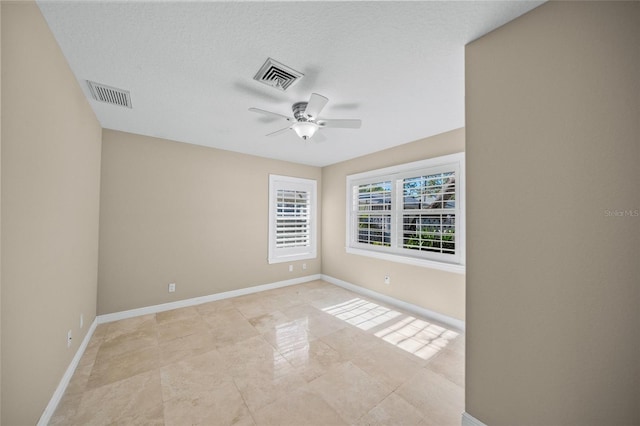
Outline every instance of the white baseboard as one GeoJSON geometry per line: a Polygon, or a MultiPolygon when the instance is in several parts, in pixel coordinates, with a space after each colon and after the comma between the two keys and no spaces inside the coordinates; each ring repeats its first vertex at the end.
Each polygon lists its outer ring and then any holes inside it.
{"type": "Polygon", "coordinates": [[[98,322],[96,317],[92,323],[83,340],[57,387],[42,415],[37,423],[37,426],[46,426],[49,422],[62,398],[71,379],[83,355],[96,328],[98,322]]]}
{"type": "Polygon", "coordinates": [[[461,425],[464,426],[487,426],[487,425],[465,412],[462,415],[462,420],[461,425]]]}
{"type": "Polygon", "coordinates": [[[418,315],[438,321],[460,331],[465,331],[465,322],[461,320],[441,314],[437,312],[388,296],[369,289],[364,288],[330,276],[322,274],[321,276],[323,280],[333,284],[366,296],[374,298],[400,308],[418,315]]]}
{"type": "Polygon", "coordinates": [[[98,324],[101,324],[134,317],[166,311],[186,307],[192,306],[214,301],[236,297],[259,292],[303,283],[321,279],[321,274],[316,274],[303,277],[297,278],[266,284],[235,290],[182,300],[119,312],[101,315],[97,316],[98,324]]]}

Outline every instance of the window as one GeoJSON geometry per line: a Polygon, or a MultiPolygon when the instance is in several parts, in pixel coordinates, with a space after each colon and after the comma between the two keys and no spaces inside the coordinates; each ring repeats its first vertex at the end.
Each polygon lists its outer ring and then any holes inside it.
{"type": "Polygon", "coordinates": [[[274,175],[270,175],[269,184],[269,240],[268,263],[277,263],[316,258],[316,181],[314,180],[274,175]]]}
{"type": "Polygon", "coordinates": [[[464,272],[464,154],[460,153],[353,175],[347,177],[347,252],[422,266],[432,267],[457,272],[464,272]]]}

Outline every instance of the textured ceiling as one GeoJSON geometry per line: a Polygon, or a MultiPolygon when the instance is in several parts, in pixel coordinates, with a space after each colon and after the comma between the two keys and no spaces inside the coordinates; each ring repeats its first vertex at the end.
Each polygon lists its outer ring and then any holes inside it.
{"type": "Polygon", "coordinates": [[[102,126],[102,127],[312,165],[324,166],[464,126],[464,45],[543,3],[539,1],[411,2],[102,2],[44,1],[37,2],[102,126]],[[250,106],[290,115],[293,102],[306,101],[313,91],[330,98],[321,118],[361,118],[362,129],[321,129],[324,141],[301,141],[292,130],[274,138],[263,135],[287,126],[287,122],[248,112],[250,106]],[[268,56],[306,75],[285,93],[252,80],[268,56]],[[85,79],[131,91],[132,110],[91,100],[85,79]]]}

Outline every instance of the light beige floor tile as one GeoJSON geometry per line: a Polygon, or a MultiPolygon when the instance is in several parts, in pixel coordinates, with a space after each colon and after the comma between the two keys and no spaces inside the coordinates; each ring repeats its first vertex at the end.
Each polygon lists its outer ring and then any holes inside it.
{"type": "Polygon", "coordinates": [[[412,355],[414,360],[419,360],[424,365],[435,356],[439,353],[442,348],[438,345],[432,345],[423,341],[412,338],[395,331],[383,330],[374,334],[382,341],[394,347],[403,351],[407,354],[412,355]]]}
{"type": "Polygon", "coordinates": [[[218,350],[222,356],[226,371],[235,378],[250,378],[256,374],[266,374],[275,378],[291,374],[294,370],[290,363],[276,350],[260,336],[255,336],[239,343],[224,347],[218,350]]]}
{"type": "Polygon", "coordinates": [[[313,280],[315,281],[310,281],[302,284],[298,287],[310,289],[323,288],[336,287],[324,281],[320,280],[313,280]]]}
{"type": "Polygon", "coordinates": [[[264,426],[338,426],[347,425],[333,408],[321,397],[317,394],[310,392],[304,388],[300,388],[264,407],[253,415],[257,425],[264,426]]]}
{"type": "Polygon", "coordinates": [[[254,413],[261,408],[271,403],[297,389],[307,384],[307,382],[302,374],[292,371],[288,374],[275,376],[267,372],[256,371],[248,375],[241,375],[234,378],[235,383],[250,411],[254,413]]]}
{"type": "Polygon", "coordinates": [[[195,309],[201,314],[211,313],[213,312],[225,310],[233,308],[233,303],[232,299],[224,299],[200,304],[195,306],[195,309]]]}
{"type": "Polygon", "coordinates": [[[306,328],[302,327],[296,321],[289,321],[276,326],[275,329],[264,333],[263,338],[276,349],[281,353],[288,352],[306,346],[310,340],[313,340],[306,328]]]}
{"type": "Polygon", "coordinates": [[[287,317],[281,312],[277,310],[270,313],[251,318],[249,320],[250,324],[261,334],[276,330],[277,326],[290,322],[291,320],[287,317]]]}
{"type": "Polygon", "coordinates": [[[139,425],[163,425],[163,408],[159,370],[153,370],[120,381],[87,391],[83,396],[74,418],[74,423],[80,425],[134,424],[139,425]]]}
{"type": "Polygon", "coordinates": [[[355,297],[345,302],[324,308],[322,311],[333,316],[338,319],[366,331],[393,320],[393,318],[401,315],[401,314],[388,308],[381,306],[374,302],[359,297],[355,297]]]}
{"type": "Polygon", "coordinates": [[[342,321],[328,314],[326,314],[320,311],[318,311],[305,317],[301,318],[295,320],[298,324],[306,329],[313,338],[319,338],[351,326],[346,322],[342,321]]]}
{"type": "Polygon", "coordinates": [[[314,288],[303,294],[301,297],[307,300],[308,303],[320,309],[324,309],[348,302],[360,298],[360,296],[350,291],[334,286],[324,286],[322,287],[314,288]]]}
{"type": "Polygon", "coordinates": [[[392,389],[395,389],[415,376],[421,368],[420,364],[411,360],[408,356],[400,353],[387,345],[378,345],[374,350],[361,352],[352,358],[353,363],[380,382],[385,384],[392,389]]]}
{"type": "Polygon", "coordinates": [[[158,338],[157,327],[152,322],[148,322],[147,325],[136,328],[131,331],[125,332],[114,334],[112,338],[106,339],[102,342],[96,355],[96,359],[101,361],[130,351],[151,347],[158,345],[158,338]]]}
{"type": "Polygon", "coordinates": [[[205,392],[215,388],[224,383],[233,383],[232,377],[227,372],[223,358],[217,351],[213,350],[204,354],[198,355],[186,360],[160,368],[160,373],[162,388],[162,395],[164,401],[179,397],[187,397],[191,394],[205,392]]]}
{"type": "Polygon", "coordinates": [[[269,297],[270,301],[271,299],[270,305],[278,309],[278,310],[290,308],[291,307],[300,305],[305,303],[305,299],[301,298],[298,292],[294,292],[290,290],[289,291],[271,295],[269,297]]]}
{"type": "Polygon", "coordinates": [[[249,302],[258,301],[264,298],[264,293],[258,292],[235,297],[230,299],[235,307],[237,304],[241,304],[249,302]]]}
{"type": "Polygon", "coordinates": [[[294,367],[295,371],[300,374],[309,382],[324,374],[332,368],[344,362],[340,354],[325,343],[319,340],[312,340],[305,344],[292,350],[282,353],[283,357],[294,367]]]}
{"type": "Polygon", "coordinates": [[[316,281],[235,298],[98,325],[51,422],[55,425],[114,424],[208,424],[268,425],[413,424],[422,416],[421,425],[458,425],[464,405],[464,335],[439,324],[371,300],[321,281],[316,281]]]}
{"type": "Polygon", "coordinates": [[[416,426],[422,424],[423,418],[420,412],[402,398],[394,393],[392,393],[380,403],[355,423],[356,426],[416,426]]]}
{"type": "Polygon", "coordinates": [[[86,388],[92,389],[146,372],[156,369],[160,366],[159,348],[155,347],[148,347],[132,351],[126,352],[104,360],[97,359],[93,366],[86,388]]]}
{"type": "Polygon", "coordinates": [[[268,314],[277,310],[280,306],[273,300],[269,298],[262,297],[256,300],[248,300],[241,302],[234,302],[235,308],[246,318],[252,318],[263,315],[268,314]]]}
{"type": "Polygon", "coordinates": [[[320,311],[316,308],[306,303],[304,304],[297,305],[286,308],[280,310],[285,316],[292,320],[304,319],[311,315],[317,315],[320,311]]]}
{"type": "Polygon", "coordinates": [[[223,327],[231,324],[247,322],[247,318],[242,315],[235,307],[228,307],[228,308],[217,310],[213,310],[205,311],[201,312],[202,319],[207,322],[211,328],[223,327]]]}
{"type": "Polygon", "coordinates": [[[254,425],[253,420],[242,398],[233,383],[224,383],[207,392],[195,393],[188,396],[176,397],[164,403],[164,424],[168,426],[173,425],[179,426],[188,425],[254,425]]]}
{"type": "Polygon", "coordinates": [[[369,351],[380,344],[378,340],[358,329],[351,327],[346,327],[344,328],[324,336],[320,339],[339,352],[344,359],[350,359],[361,353],[365,353],[369,351]]]}
{"type": "Polygon", "coordinates": [[[200,316],[178,319],[164,323],[158,326],[158,342],[166,342],[177,338],[186,336],[200,332],[208,332],[210,329],[209,325],[200,316]]]}
{"type": "Polygon", "coordinates": [[[180,361],[190,357],[210,351],[216,348],[212,336],[209,332],[198,331],[196,333],[164,342],[159,345],[161,360],[161,365],[165,365],[180,361]]]}
{"type": "Polygon", "coordinates": [[[347,362],[333,368],[323,375],[309,383],[308,389],[322,397],[329,405],[333,407],[343,420],[351,424],[356,421],[383,400],[392,391],[390,387],[380,383],[352,363],[347,362]]]}
{"type": "Polygon", "coordinates": [[[53,426],[71,425],[75,424],[75,416],[83,395],[80,393],[73,393],[65,392],[48,425],[53,426]]]}
{"type": "Polygon", "coordinates": [[[457,338],[452,341],[451,342],[447,347],[446,349],[448,349],[456,352],[464,356],[465,354],[465,338],[464,334],[459,334],[457,338]]]}
{"type": "Polygon", "coordinates": [[[89,342],[89,345],[97,341],[101,341],[105,336],[109,327],[109,323],[106,323],[102,324],[98,324],[95,329],[91,339],[91,342],[89,342]]]}
{"type": "Polygon", "coordinates": [[[92,365],[95,361],[101,345],[96,344],[94,345],[88,345],[84,352],[82,357],[79,363],[78,367],[92,365]]]}
{"type": "Polygon", "coordinates": [[[212,327],[210,332],[212,336],[213,341],[216,348],[220,348],[239,343],[254,336],[258,336],[259,333],[247,320],[243,319],[242,321],[226,324],[228,325],[212,327]]]}
{"type": "Polygon", "coordinates": [[[104,341],[109,340],[114,338],[121,334],[129,333],[141,330],[150,327],[152,328],[156,326],[155,313],[126,319],[104,324],[108,326],[104,334],[104,341]]]}
{"type": "Polygon", "coordinates": [[[463,388],[465,384],[465,368],[464,355],[452,350],[444,349],[429,362],[426,364],[425,368],[434,372],[442,375],[454,383],[463,388]]]}
{"type": "Polygon", "coordinates": [[[181,319],[193,318],[199,316],[198,310],[194,307],[186,307],[182,308],[166,311],[156,313],[156,321],[159,325],[164,323],[181,319]]]}
{"type": "Polygon", "coordinates": [[[86,390],[91,372],[93,368],[94,362],[87,362],[82,359],[75,371],[69,382],[65,391],[65,395],[73,395],[80,394],[86,390]]]}
{"type": "Polygon", "coordinates": [[[464,389],[439,374],[423,368],[409,381],[396,390],[397,394],[407,401],[419,411],[424,417],[426,424],[447,426],[452,425],[459,426],[464,408],[464,389]]]}

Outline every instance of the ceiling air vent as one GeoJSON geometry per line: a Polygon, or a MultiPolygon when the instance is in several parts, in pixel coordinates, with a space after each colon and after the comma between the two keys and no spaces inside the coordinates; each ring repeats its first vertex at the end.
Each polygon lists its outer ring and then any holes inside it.
{"type": "Polygon", "coordinates": [[[258,81],[280,90],[285,91],[305,75],[272,59],[268,58],[267,60],[255,76],[254,79],[258,81]]]}
{"type": "Polygon", "coordinates": [[[108,86],[87,80],[87,83],[93,98],[98,101],[114,105],[132,108],[132,105],[129,91],[124,90],[108,86]]]}

